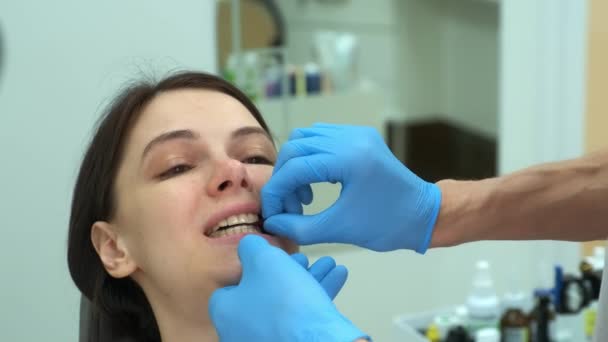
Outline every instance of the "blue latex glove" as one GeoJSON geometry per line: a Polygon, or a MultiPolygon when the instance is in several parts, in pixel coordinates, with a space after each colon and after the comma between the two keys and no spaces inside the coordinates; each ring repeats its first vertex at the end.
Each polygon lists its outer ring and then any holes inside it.
{"type": "Polygon", "coordinates": [[[296,261],[300,257],[292,258],[282,250],[271,245],[261,237],[249,234],[240,241],[238,251],[242,266],[242,278],[238,285],[218,289],[212,294],[209,304],[210,317],[222,342],[261,341],[336,341],[351,342],[366,336],[347,319],[340,314],[328,295],[311,274],[296,261]]]}
{"type": "Polygon", "coordinates": [[[269,232],[288,237],[300,244],[329,243],[348,243],[378,251],[409,249],[422,253],[428,249],[441,203],[441,192],[437,185],[424,181],[409,170],[394,156],[376,130],[368,127],[316,124],[310,128],[296,129],[281,149],[273,175],[262,190],[262,211],[265,218],[264,227],[269,232]],[[286,208],[286,203],[295,208],[293,202],[298,199],[306,204],[312,200],[310,184],[319,182],[341,183],[342,189],[339,197],[334,204],[324,211],[315,215],[303,216],[296,211],[286,208]]]}
{"type": "Polygon", "coordinates": [[[309,262],[307,257],[301,253],[297,253],[290,256],[311,274],[324,289],[329,297],[333,300],[342,288],[346,281],[348,276],[348,272],[345,266],[341,265],[337,265],[334,259],[328,256],[320,257],[309,269],[308,266],[309,262]]]}

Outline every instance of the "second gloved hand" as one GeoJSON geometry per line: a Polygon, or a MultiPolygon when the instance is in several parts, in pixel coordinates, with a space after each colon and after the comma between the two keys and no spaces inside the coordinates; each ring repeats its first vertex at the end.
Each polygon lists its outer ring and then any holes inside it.
{"type": "Polygon", "coordinates": [[[314,277],[332,300],[336,297],[346,282],[348,275],[348,271],[346,267],[342,265],[337,265],[334,259],[328,256],[324,256],[318,259],[312,266],[308,267],[309,262],[307,257],[301,253],[297,253],[290,256],[314,277]]]}
{"type": "Polygon", "coordinates": [[[314,265],[307,271],[307,262],[298,255],[291,257],[259,236],[247,235],[239,242],[238,252],[242,267],[242,276],[238,285],[218,289],[213,293],[209,302],[210,317],[222,342],[259,341],[292,341],[296,342],[321,341],[339,341],[350,342],[366,336],[338,311],[328,295],[329,290],[320,286],[318,279],[325,279],[330,275],[323,275],[328,270],[335,270],[331,263],[321,262],[313,272],[314,265]]]}
{"type": "Polygon", "coordinates": [[[265,219],[264,227],[268,232],[289,237],[300,244],[329,243],[333,242],[353,244],[378,251],[386,251],[398,249],[411,249],[423,254],[428,248],[441,203],[441,192],[437,185],[424,181],[409,170],[393,155],[376,130],[368,127],[315,124],[312,128],[296,129],[281,149],[273,175],[262,190],[262,208],[265,219]],[[310,184],[319,182],[341,183],[342,189],[339,197],[333,205],[319,214],[307,216],[294,213],[286,208],[286,201],[293,202],[295,197],[310,202],[310,184]]]}

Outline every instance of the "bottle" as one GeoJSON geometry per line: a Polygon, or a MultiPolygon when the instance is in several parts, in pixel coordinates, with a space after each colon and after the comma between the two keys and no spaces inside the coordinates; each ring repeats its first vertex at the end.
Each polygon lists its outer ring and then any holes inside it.
{"type": "Polygon", "coordinates": [[[586,257],[580,264],[580,269],[582,276],[582,280],[583,284],[589,293],[592,300],[598,300],[601,286],[602,274],[605,261],[605,248],[601,247],[595,247],[593,256],[586,257]]]}
{"type": "Polygon", "coordinates": [[[471,292],[467,299],[466,305],[468,312],[469,320],[468,325],[471,335],[475,335],[478,330],[485,328],[497,328],[499,315],[499,301],[494,288],[490,272],[490,264],[486,261],[482,260],[477,262],[476,267],[476,273],[474,277],[471,292]]]}
{"type": "MultiPolygon", "coordinates": [[[[464,329],[465,324],[468,322],[467,317],[467,310],[465,306],[459,306],[452,310],[438,314],[434,317],[432,323],[433,327],[437,329],[438,337],[440,341],[448,341],[447,338],[450,333],[457,334],[457,332],[451,332],[456,328],[464,329]]],[[[451,341],[460,341],[459,339],[455,339],[459,336],[453,336],[451,341]]],[[[469,342],[466,339],[462,342],[469,342]]]]}
{"type": "Polygon", "coordinates": [[[225,68],[223,70],[223,78],[233,84],[236,84],[236,78],[238,61],[236,55],[231,54],[228,58],[226,64],[225,68]]]}
{"type": "Polygon", "coordinates": [[[478,330],[475,335],[475,342],[499,342],[500,340],[500,332],[495,328],[485,328],[478,330]]]}
{"type": "Polygon", "coordinates": [[[593,250],[594,270],[598,271],[602,271],[603,270],[606,256],[606,247],[596,246],[593,250]]]}
{"type": "Polygon", "coordinates": [[[466,329],[462,326],[458,326],[451,328],[448,332],[446,339],[445,337],[445,342],[472,342],[472,340],[466,329]]]}
{"type": "Polygon", "coordinates": [[[597,309],[598,305],[597,301],[593,301],[589,308],[585,310],[584,315],[584,331],[587,341],[592,341],[596,323],[597,309]]]}
{"type": "Polygon", "coordinates": [[[320,69],[318,65],[314,63],[309,63],[305,65],[304,70],[306,82],[306,92],[308,95],[319,94],[321,93],[321,74],[320,69]]]}
{"type": "Polygon", "coordinates": [[[584,285],[590,294],[591,300],[589,307],[585,309],[583,314],[584,324],[584,332],[587,341],[593,341],[594,332],[596,324],[596,318],[597,314],[599,293],[600,292],[602,277],[602,272],[605,266],[605,247],[595,247],[593,251],[593,256],[588,257],[581,263],[580,268],[582,275],[582,280],[584,285]]]}
{"type": "Polygon", "coordinates": [[[272,56],[269,61],[267,66],[266,66],[264,78],[265,80],[265,94],[267,98],[274,98],[282,96],[283,77],[281,65],[279,64],[278,59],[274,56],[272,56]]]}
{"type": "Polygon", "coordinates": [[[288,94],[292,96],[296,96],[297,93],[298,83],[297,79],[298,75],[298,71],[296,66],[291,64],[286,66],[286,72],[288,79],[288,94]]]}
{"type": "Polygon", "coordinates": [[[525,295],[520,292],[518,293],[506,293],[504,300],[504,305],[505,311],[500,321],[501,341],[504,342],[530,342],[530,318],[524,313],[525,307],[525,295]]]}
{"type": "Polygon", "coordinates": [[[555,313],[552,306],[551,299],[551,295],[550,291],[544,290],[538,290],[534,292],[537,299],[537,303],[530,315],[531,321],[530,327],[531,335],[531,340],[534,342],[550,342],[555,341],[556,337],[555,330],[555,313]]]}
{"type": "MultiPolygon", "coordinates": [[[[243,56],[243,75],[244,77],[242,86],[241,86],[246,95],[253,101],[256,101],[261,93],[261,82],[259,72],[259,66],[258,55],[254,52],[246,52],[243,56]]],[[[241,80],[237,80],[238,83],[241,80]]]]}
{"type": "Polygon", "coordinates": [[[440,342],[441,340],[440,333],[438,328],[436,324],[433,323],[428,326],[426,333],[426,337],[429,341],[430,342],[440,342]]]}
{"type": "Polygon", "coordinates": [[[454,310],[452,318],[453,324],[453,326],[466,326],[468,323],[469,319],[468,310],[466,306],[464,305],[458,305],[454,310]]]}

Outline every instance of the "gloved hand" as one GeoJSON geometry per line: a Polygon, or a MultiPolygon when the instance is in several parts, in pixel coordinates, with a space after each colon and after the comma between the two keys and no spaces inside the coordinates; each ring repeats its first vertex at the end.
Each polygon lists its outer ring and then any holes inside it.
{"type": "Polygon", "coordinates": [[[218,289],[212,294],[209,304],[210,317],[222,342],[261,341],[337,341],[350,342],[366,335],[353,325],[350,321],[340,314],[328,295],[313,276],[282,250],[271,245],[261,237],[249,234],[240,241],[238,251],[242,266],[242,278],[238,285],[218,289]]]}
{"type": "Polygon", "coordinates": [[[348,272],[345,266],[336,264],[334,259],[328,256],[320,257],[309,269],[308,266],[309,262],[307,257],[301,253],[297,253],[290,256],[312,275],[326,292],[329,297],[333,300],[342,288],[346,281],[348,276],[348,272]]]}
{"type": "Polygon", "coordinates": [[[423,254],[428,248],[441,203],[441,192],[437,185],[422,180],[401,163],[391,152],[375,129],[366,127],[316,124],[310,128],[296,129],[281,149],[273,174],[262,190],[262,209],[265,220],[264,227],[269,232],[290,238],[300,244],[329,243],[334,242],[352,244],[378,251],[411,249],[423,254]],[[334,204],[324,211],[315,215],[303,216],[285,206],[288,201],[293,208],[295,199],[308,204],[312,199],[310,184],[319,182],[341,183],[342,189],[339,197],[334,204]]]}

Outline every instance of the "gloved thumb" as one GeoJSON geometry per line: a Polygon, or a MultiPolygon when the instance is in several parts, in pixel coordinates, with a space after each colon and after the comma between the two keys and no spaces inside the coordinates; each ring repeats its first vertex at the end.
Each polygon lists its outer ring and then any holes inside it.
{"type": "Polygon", "coordinates": [[[237,286],[229,286],[227,287],[219,288],[214,291],[211,296],[209,300],[208,307],[209,314],[212,321],[222,321],[223,310],[227,309],[231,305],[227,302],[230,301],[230,296],[228,296],[229,291],[233,290],[237,286]]]}
{"type": "Polygon", "coordinates": [[[271,246],[265,239],[256,235],[250,234],[243,237],[240,241],[238,247],[238,255],[241,262],[243,273],[242,278],[244,278],[250,268],[251,269],[255,265],[257,260],[264,257],[264,255],[275,247],[271,246]]]}
{"type": "Polygon", "coordinates": [[[264,229],[269,232],[276,235],[286,237],[294,241],[299,244],[304,245],[326,242],[335,242],[333,241],[325,241],[325,237],[318,223],[320,221],[320,217],[323,213],[308,216],[289,214],[280,214],[269,217],[264,222],[264,229]]]}

